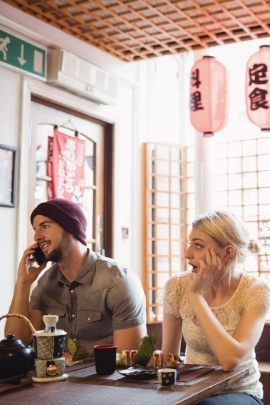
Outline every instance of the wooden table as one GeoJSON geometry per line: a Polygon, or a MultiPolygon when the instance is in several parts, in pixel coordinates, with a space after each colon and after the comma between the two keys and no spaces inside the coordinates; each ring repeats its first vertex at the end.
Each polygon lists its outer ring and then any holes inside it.
{"type": "Polygon", "coordinates": [[[230,384],[248,375],[248,370],[239,368],[229,372],[225,372],[221,370],[215,370],[198,378],[191,383],[177,383],[170,387],[162,387],[157,383],[156,379],[144,380],[136,380],[124,377],[117,371],[113,374],[109,376],[98,376],[95,372],[95,367],[92,361],[88,361],[81,364],[66,368],[69,375],[68,380],[59,382],[41,383],[32,383],[4,392],[0,393],[0,404],[7,405],[90,405],[147,405],[151,404],[160,405],[191,405],[225,388],[230,384]]]}

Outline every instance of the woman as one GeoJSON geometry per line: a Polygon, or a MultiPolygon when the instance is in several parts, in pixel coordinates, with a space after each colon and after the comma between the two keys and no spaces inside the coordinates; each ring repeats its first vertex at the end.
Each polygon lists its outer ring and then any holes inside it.
{"type": "Polygon", "coordinates": [[[219,365],[225,371],[231,370],[238,366],[245,366],[249,368],[249,376],[233,384],[225,390],[200,402],[201,405],[241,404],[248,405],[262,404],[263,392],[262,385],[259,381],[260,375],[254,349],[262,332],[266,316],[270,306],[270,286],[262,279],[245,272],[242,265],[248,253],[259,253],[259,244],[254,240],[250,240],[248,231],[244,223],[236,216],[228,212],[214,211],[201,216],[193,222],[189,240],[189,246],[185,255],[192,270],[180,274],[169,279],[164,288],[164,300],[163,340],[162,351],[166,359],[167,352],[180,353],[182,331],[186,342],[185,362],[194,364],[219,365]]]}

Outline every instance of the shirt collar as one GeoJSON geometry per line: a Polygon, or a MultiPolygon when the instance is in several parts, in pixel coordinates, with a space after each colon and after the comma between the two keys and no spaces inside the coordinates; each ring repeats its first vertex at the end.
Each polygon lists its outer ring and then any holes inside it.
{"type": "MultiPolygon", "coordinates": [[[[74,282],[82,284],[91,285],[94,274],[95,263],[97,259],[97,257],[96,253],[91,251],[88,249],[88,254],[86,259],[76,278],[71,282],[75,283],[74,282]]],[[[67,283],[67,281],[63,275],[58,266],[58,281],[65,284],[67,283]]]]}

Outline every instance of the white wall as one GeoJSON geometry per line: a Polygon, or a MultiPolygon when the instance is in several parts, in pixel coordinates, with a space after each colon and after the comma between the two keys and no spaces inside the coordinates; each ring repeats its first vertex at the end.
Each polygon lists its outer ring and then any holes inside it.
{"type": "MultiPolygon", "coordinates": [[[[0,143],[18,148],[16,195],[15,208],[0,207],[0,242],[1,271],[0,315],[7,313],[13,293],[19,259],[26,245],[28,220],[27,216],[28,196],[32,192],[28,188],[28,182],[27,161],[31,158],[30,129],[30,104],[31,94],[35,94],[58,103],[115,124],[115,199],[114,203],[115,211],[114,225],[115,229],[114,241],[115,249],[114,257],[134,270],[141,276],[141,228],[140,224],[141,212],[141,177],[140,148],[141,142],[147,139],[145,125],[146,115],[144,109],[142,119],[138,120],[139,112],[143,111],[139,108],[138,98],[145,95],[145,88],[140,95],[137,79],[140,72],[145,69],[144,64],[123,62],[54,28],[48,26],[44,23],[15,9],[0,1],[0,29],[9,29],[17,36],[22,36],[38,45],[42,45],[50,49],[54,47],[65,49],[117,75],[120,80],[120,88],[116,106],[102,106],[62,90],[51,87],[39,79],[30,78],[21,71],[14,71],[8,65],[0,64],[0,121],[1,125],[0,138],[0,143]],[[130,232],[129,239],[121,239],[121,226],[128,227],[130,232]]],[[[3,338],[4,319],[0,324],[0,339],[3,338]]]]}
{"type": "MultiPolygon", "coordinates": [[[[0,314],[2,315],[8,312],[9,304],[13,291],[15,275],[16,257],[15,253],[16,249],[16,235],[17,229],[16,225],[17,215],[17,210],[13,208],[0,206],[0,254],[2,258],[2,263],[0,271],[1,286],[0,289],[0,314]]],[[[20,123],[18,119],[20,108],[20,84],[21,80],[19,75],[4,69],[0,69],[0,87],[1,91],[0,96],[0,144],[8,145],[14,147],[19,148],[18,142],[20,123]]],[[[0,329],[2,330],[4,323],[4,319],[0,324],[0,329]]],[[[18,196],[16,192],[15,197],[16,204],[18,200],[18,196]]],[[[19,149],[17,150],[17,163],[19,156],[19,149]]]]}

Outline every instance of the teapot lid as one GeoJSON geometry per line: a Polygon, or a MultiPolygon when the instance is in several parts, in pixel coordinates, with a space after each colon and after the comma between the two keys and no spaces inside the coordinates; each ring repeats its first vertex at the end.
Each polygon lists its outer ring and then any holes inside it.
{"type": "Polygon", "coordinates": [[[58,322],[59,318],[57,315],[53,315],[49,314],[50,315],[44,315],[43,317],[43,321],[45,325],[45,329],[43,330],[37,331],[33,333],[33,336],[54,336],[65,335],[68,333],[63,330],[57,330],[56,327],[56,323],[58,322]]]}
{"type": "Polygon", "coordinates": [[[21,346],[25,347],[23,343],[20,339],[16,338],[14,334],[8,334],[6,338],[0,341],[0,348],[7,347],[12,347],[21,346]]]}

